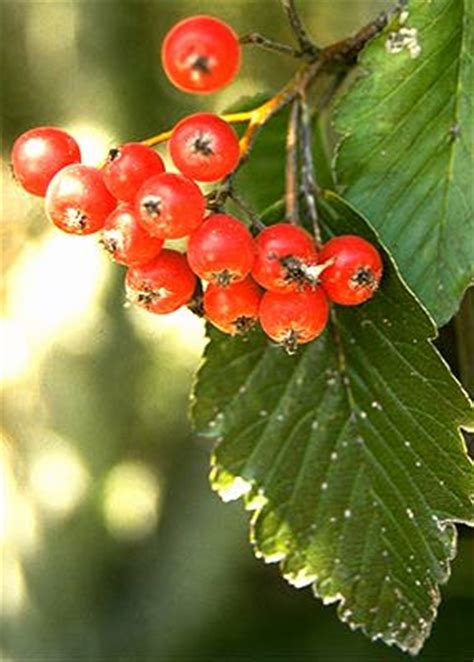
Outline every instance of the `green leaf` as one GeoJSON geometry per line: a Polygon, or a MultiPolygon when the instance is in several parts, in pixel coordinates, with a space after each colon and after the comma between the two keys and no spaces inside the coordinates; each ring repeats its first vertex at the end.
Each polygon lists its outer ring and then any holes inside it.
{"type": "MultiPolygon", "coordinates": [[[[429,633],[440,598],[438,585],[447,581],[456,539],[453,521],[473,522],[474,476],[458,426],[474,425],[472,411],[466,396],[429,340],[435,333],[434,326],[402,282],[389,257],[385,254],[385,272],[381,287],[372,301],[358,307],[334,307],[332,324],[318,340],[302,348],[296,356],[289,356],[257,332],[245,339],[229,338],[212,329],[195,390],[194,419],[197,430],[218,442],[212,460],[211,483],[225,501],[244,496],[247,508],[252,511],[251,538],[256,554],[267,562],[279,562],[284,578],[297,587],[310,585],[324,603],[339,602],[339,617],[353,628],[362,628],[367,635],[416,653],[429,633]]],[[[320,206],[323,236],[353,232],[377,241],[362,218],[336,195],[326,192],[320,206]]],[[[271,214],[276,219],[282,211],[276,205],[271,214]]]]}
{"type": "Polygon", "coordinates": [[[336,118],[336,128],[344,137],[336,163],[339,180],[345,187],[344,196],[366,215],[394,256],[404,277],[440,326],[447,322],[456,311],[465,288],[474,279],[474,226],[472,168],[473,163],[472,102],[473,0],[411,0],[408,18],[404,23],[393,26],[392,36],[383,34],[368,46],[360,62],[365,73],[342,100],[336,118]],[[398,52],[390,52],[395,33],[406,45],[398,52]]]}

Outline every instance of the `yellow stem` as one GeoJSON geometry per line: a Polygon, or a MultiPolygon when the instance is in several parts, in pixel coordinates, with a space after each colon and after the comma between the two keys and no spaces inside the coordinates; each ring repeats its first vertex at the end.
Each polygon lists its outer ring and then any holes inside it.
{"type": "MultiPolygon", "coordinates": [[[[254,114],[255,110],[236,113],[232,113],[220,115],[221,118],[229,123],[242,123],[250,120],[251,121],[254,114]]],[[[141,141],[144,145],[151,147],[162,143],[168,141],[172,134],[172,130],[168,130],[154,136],[145,140],[141,141]]]]}

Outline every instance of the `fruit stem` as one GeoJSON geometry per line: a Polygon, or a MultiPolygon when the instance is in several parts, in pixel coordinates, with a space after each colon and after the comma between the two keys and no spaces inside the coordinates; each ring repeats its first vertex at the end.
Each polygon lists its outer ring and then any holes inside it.
{"type": "Polygon", "coordinates": [[[318,212],[316,203],[317,187],[314,172],[314,164],[312,144],[312,138],[311,119],[309,109],[304,92],[302,92],[299,99],[300,109],[300,141],[302,168],[302,188],[308,214],[313,226],[313,230],[317,247],[319,248],[321,244],[321,235],[318,220],[318,212]]]}
{"type": "MultiPolygon", "coordinates": [[[[295,74],[281,90],[271,98],[256,108],[248,111],[220,115],[220,117],[231,124],[248,122],[247,128],[240,141],[241,158],[237,168],[241,166],[247,159],[258,131],[271,117],[305,91],[315,80],[322,69],[335,70],[339,78],[349,70],[356,62],[357,56],[366,43],[382,31],[391,19],[403,7],[403,2],[399,2],[393,10],[384,12],[354,35],[344,40],[337,42],[322,49],[318,49],[307,36],[296,11],[293,0],[281,0],[295,33],[299,34],[299,42],[304,41],[306,55],[311,49],[312,59],[301,66],[295,74]]],[[[142,141],[142,144],[152,147],[167,141],[172,136],[172,129],[142,141]]]]}
{"type": "Polygon", "coordinates": [[[286,158],[285,195],[286,217],[289,222],[293,224],[298,224],[299,220],[298,213],[298,128],[300,117],[299,101],[296,98],[292,103],[288,127],[286,145],[286,158]]]}
{"type": "Polygon", "coordinates": [[[229,196],[238,207],[246,214],[249,219],[251,223],[252,228],[258,231],[263,230],[266,226],[260,219],[256,211],[248,205],[248,204],[233,187],[230,191],[229,196]]]}
{"type": "MultiPolygon", "coordinates": [[[[231,113],[220,115],[222,119],[229,123],[242,123],[250,121],[254,115],[256,109],[253,110],[235,113],[231,113]]],[[[172,129],[160,133],[140,142],[147,146],[152,147],[167,141],[169,140],[173,131],[172,129]]]]}
{"type": "Polygon", "coordinates": [[[291,57],[300,59],[305,57],[305,53],[290,46],[270,39],[256,32],[244,34],[239,39],[240,44],[245,45],[254,45],[266,50],[283,54],[291,57]]]}
{"type": "Polygon", "coordinates": [[[294,0],[281,0],[282,7],[288,19],[297,40],[302,53],[311,55],[312,56],[316,56],[320,53],[321,49],[317,47],[310,37],[303,24],[295,5],[294,0]]]}

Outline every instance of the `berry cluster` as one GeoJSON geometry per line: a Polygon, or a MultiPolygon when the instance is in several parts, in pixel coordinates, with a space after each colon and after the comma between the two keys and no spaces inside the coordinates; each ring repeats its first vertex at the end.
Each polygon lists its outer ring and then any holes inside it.
{"type": "MultiPolygon", "coordinates": [[[[309,342],[321,334],[328,320],[329,300],[344,305],[355,305],[370,299],[382,276],[382,263],[376,248],[358,236],[336,236],[319,249],[311,235],[301,227],[285,222],[263,228],[255,238],[243,222],[227,214],[213,212],[197,182],[217,182],[234,171],[240,160],[240,141],[231,125],[218,116],[208,113],[199,113],[182,119],[170,133],[168,144],[169,154],[178,172],[166,172],[161,156],[145,143],[127,143],[110,151],[106,162],[99,169],[83,165],[79,147],[71,136],[58,128],[40,127],[26,132],[15,141],[11,158],[14,175],[27,192],[45,197],[46,214],[57,227],[68,233],[83,235],[100,232],[100,242],[115,262],[128,267],[125,283],[128,300],[154,313],[165,314],[185,306],[204,314],[208,320],[225,333],[240,335],[259,322],[266,334],[291,352],[300,344],[309,342]],[[188,238],[186,254],[167,247],[165,241],[188,238]]],[[[175,86],[190,92],[205,93],[221,88],[233,78],[239,68],[240,50],[238,39],[230,27],[212,17],[198,16],[181,22],[172,29],[164,41],[162,54],[165,71],[175,86]]]]}

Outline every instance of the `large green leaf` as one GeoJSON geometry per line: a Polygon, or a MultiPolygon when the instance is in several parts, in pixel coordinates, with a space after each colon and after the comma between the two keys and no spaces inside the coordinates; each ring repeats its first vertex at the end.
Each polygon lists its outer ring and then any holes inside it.
{"type": "MultiPolygon", "coordinates": [[[[417,652],[428,635],[440,597],[438,586],[448,580],[450,560],[456,551],[454,521],[473,522],[473,473],[458,426],[474,424],[467,398],[428,339],[436,333],[432,323],[403,284],[386,254],[384,282],[372,301],[355,308],[335,307],[332,323],[323,336],[291,357],[256,332],[245,340],[229,338],[212,329],[195,390],[194,419],[197,430],[218,442],[213,457],[211,483],[225,501],[244,496],[248,510],[252,510],[251,537],[257,555],[267,562],[279,562],[286,580],[298,587],[310,585],[325,603],[339,602],[339,616],[353,628],[362,628],[370,637],[399,645],[402,649],[417,652]]],[[[320,207],[324,236],[352,231],[375,240],[362,218],[334,194],[326,193],[320,207]]],[[[274,218],[280,218],[281,207],[275,207],[274,218]]]]}
{"type": "Polygon", "coordinates": [[[368,46],[361,60],[364,74],[342,100],[336,119],[336,128],[344,137],[337,161],[339,181],[346,187],[344,196],[366,215],[394,256],[404,277],[440,326],[456,312],[463,292],[474,276],[474,216],[472,172],[473,161],[472,102],[473,0],[411,0],[409,14],[403,26],[395,25],[391,36],[383,34],[368,46]]]}

